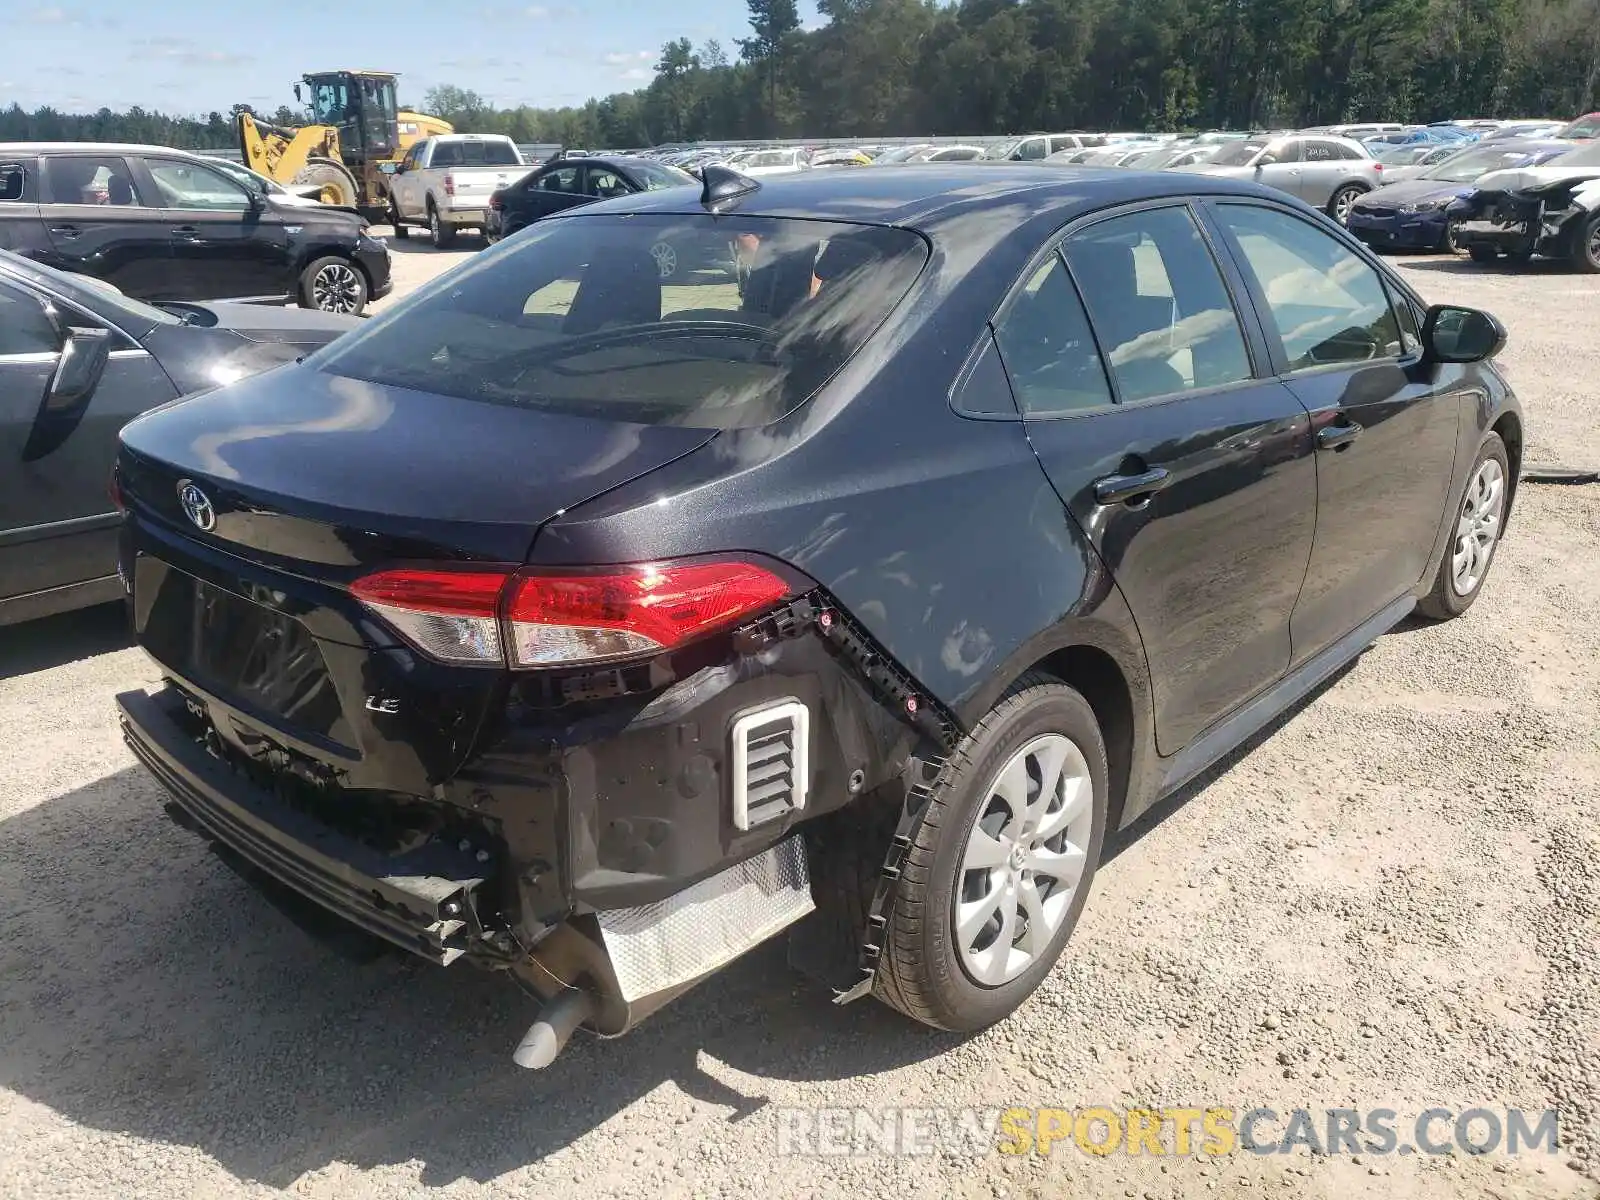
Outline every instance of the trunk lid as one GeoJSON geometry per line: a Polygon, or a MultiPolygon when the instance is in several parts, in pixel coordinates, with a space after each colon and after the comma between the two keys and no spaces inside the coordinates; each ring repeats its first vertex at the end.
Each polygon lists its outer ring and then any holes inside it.
{"type": "Polygon", "coordinates": [[[207,542],[248,558],[350,567],[396,558],[449,558],[522,563],[540,525],[562,512],[692,452],[716,436],[712,430],[669,425],[645,425],[515,408],[348,378],[303,365],[292,365],[200,397],[154,410],[123,429],[122,485],[131,504],[192,536],[200,532],[178,497],[183,480],[198,485],[215,515],[215,527],[203,534],[207,542]]]}

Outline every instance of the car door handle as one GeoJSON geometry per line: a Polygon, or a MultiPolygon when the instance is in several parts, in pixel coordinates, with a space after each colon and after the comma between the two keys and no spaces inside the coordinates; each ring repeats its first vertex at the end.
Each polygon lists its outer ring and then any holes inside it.
{"type": "Polygon", "coordinates": [[[173,228],[172,232],[174,236],[183,237],[195,237],[199,236],[200,232],[199,228],[191,225],[186,225],[173,228]]]}
{"type": "Polygon", "coordinates": [[[81,229],[75,225],[67,224],[53,225],[49,227],[49,232],[54,235],[57,235],[65,239],[70,239],[75,238],[81,235],[81,229]]]}
{"type": "Polygon", "coordinates": [[[1154,468],[1141,473],[1107,476],[1095,481],[1093,486],[1097,503],[1108,505],[1136,500],[1147,497],[1165,488],[1171,481],[1170,473],[1165,468],[1154,468]]]}
{"type": "Polygon", "coordinates": [[[1353,422],[1325,427],[1317,432],[1317,447],[1323,450],[1342,450],[1355,441],[1362,431],[1362,426],[1353,422]]]}

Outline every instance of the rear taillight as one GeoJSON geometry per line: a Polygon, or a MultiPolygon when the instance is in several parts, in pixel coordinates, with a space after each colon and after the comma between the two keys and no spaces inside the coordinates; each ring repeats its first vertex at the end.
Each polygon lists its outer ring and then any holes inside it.
{"type": "Polygon", "coordinates": [[[498,211],[503,209],[503,200],[499,192],[490,196],[489,205],[490,208],[498,211]]]}
{"type": "Polygon", "coordinates": [[[1374,168],[1375,172],[1381,174],[1385,166],[1380,162],[1374,164],[1374,168]]]}
{"type": "Polygon", "coordinates": [[[432,657],[446,661],[492,665],[504,662],[498,613],[500,599],[510,575],[502,571],[391,570],[357,579],[350,589],[364,605],[390,622],[407,640],[432,657]]]}
{"type": "Polygon", "coordinates": [[[446,195],[451,196],[455,196],[455,180],[452,174],[446,173],[443,179],[443,188],[446,195]]]}
{"type": "Polygon", "coordinates": [[[769,570],[748,561],[726,560],[713,562],[674,562],[567,572],[503,571],[389,570],[357,580],[350,589],[364,605],[387,620],[420,651],[444,661],[529,668],[591,663],[663,652],[770,608],[791,594],[790,586],[769,570]]]}

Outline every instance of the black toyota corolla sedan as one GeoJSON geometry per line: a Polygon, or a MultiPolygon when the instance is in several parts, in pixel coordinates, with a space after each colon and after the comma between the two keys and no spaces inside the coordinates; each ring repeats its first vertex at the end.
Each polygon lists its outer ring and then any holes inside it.
{"type": "Polygon", "coordinates": [[[1283,193],[1199,174],[928,167],[752,180],[712,167],[703,188],[644,193],[547,220],[452,272],[305,362],[145,417],[125,429],[118,473],[126,506],[122,558],[137,635],[167,678],[161,690],[118,697],[128,742],[171,792],[169,812],[259,879],[439,964],[462,959],[513,972],[546,1003],[514,1055],[524,1066],[549,1063],[576,1025],[613,1035],[756,943],[787,929],[799,958],[847,999],[871,992],[923,1023],[968,1031],[1005,1017],[1047,974],[1079,919],[1105,838],[1257,731],[1407,615],[1456,617],[1480,594],[1511,506],[1523,441],[1521,411],[1491,360],[1506,335],[1485,313],[1425,303],[1345,231],[1283,193]],[[649,247],[711,231],[746,248],[749,272],[663,287],[649,247]]]}

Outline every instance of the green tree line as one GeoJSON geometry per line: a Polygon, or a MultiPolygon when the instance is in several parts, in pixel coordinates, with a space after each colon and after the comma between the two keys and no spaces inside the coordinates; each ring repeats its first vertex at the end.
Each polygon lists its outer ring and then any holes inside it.
{"type": "MultiPolygon", "coordinates": [[[[1489,116],[1571,116],[1600,106],[1600,0],[955,0],[819,0],[821,27],[803,29],[794,0],[749,0],[751,34],[731,48],[679,38],[663,46],[649,85],[566,108],[498,107],[466,87],[430,89],[421,106],[467,132],[505,133],[519,141],[616,148],[692,140],[1002,133],[1032,130],[1101,129],[1259,128],[1369,119],[1420,120],[1489,116]]],[[[47,138],[143,141],[188,148],[232,145],[229,117],[180,118],[142,111],[70,115],[44,109],[31,113],[0,109],[0,140],[47,138]]],[[[285,107],[270,119],[291,124],[297,115],[285,107]]]]}

